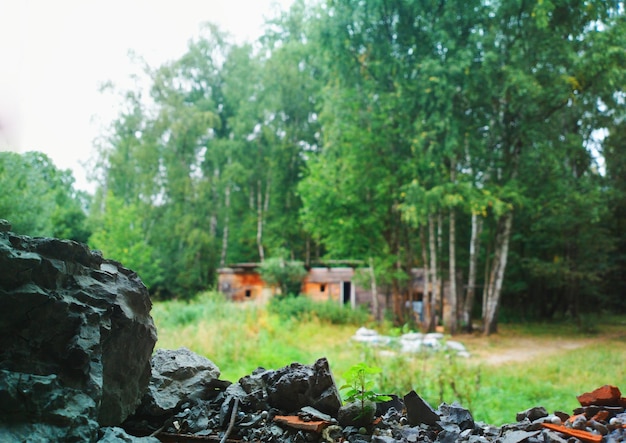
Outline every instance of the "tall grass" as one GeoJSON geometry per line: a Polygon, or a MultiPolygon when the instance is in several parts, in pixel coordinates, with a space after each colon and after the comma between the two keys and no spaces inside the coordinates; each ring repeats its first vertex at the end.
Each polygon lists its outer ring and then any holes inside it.
{"type": "MultiPolygon", "coordinates": [[[[557,356],[495,366],[484,364],[479,357],[463,359],[450,352],[410,354],[364,346],[349,339],[359,326],[373,324],[365,313],[333,304],[315,304],[303,298],[288,299],[262,306],[253,303],[237,304],[228,302],[219,294],[206,293],[191,302],[173,301],[155,303],[152,314],[158,329],[159,340],[156,347],[174,349],[184,346],[212,360],[221,369],[221,379],[235,381],[259,367],[275,369],[297,361],[308,365],[321,357],[327,357],[339,385],[344,373],[354,364],[361,362],[383,369],[377,381],[377,390],[381,393],[404,395],[413,389],[435,407],[443,401],[450,403],[456,400],[472,411],[475,419],[496,425],[515,421],[515,412],[541,404],[550,411],[559,410],[569,412],[577,406],[576,395],[606,384],[616,385],[626,390],[626,371],[623,359],[626,354],[626,334],[616,333],[595,345],[568,351],[559,352],[557,356]]],[[[548,340],[555,335],[577,336],[579,332],[571,326],[538,325],[530,326],[501,326],[504,332],[489,339],[467,338],[469,350],[497,352],[526,337],[538,337],[548,340]]],[[[388,326],[383,326],[385,333],[393,333],[388,326]]],[[[618,324],[614,331],[624,327],[618,324]]]]}

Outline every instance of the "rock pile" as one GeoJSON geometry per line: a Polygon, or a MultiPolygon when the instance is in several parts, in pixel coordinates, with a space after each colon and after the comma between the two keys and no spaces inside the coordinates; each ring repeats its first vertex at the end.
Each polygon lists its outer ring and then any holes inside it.
{"type": "MultiPolygon", "coordinates": [[[[498,427],[475,421],[470,411],[457,404],[442,404],[435,410],[413,390],[402,398],[395,396],[389,401],[377,404],[373,419],[357,425],[343,423],[341,418],[343,409],[327,361],[322,358],[311,366],[293,364],[273,372],[262,368],[232,384],[215,379],[203,380],[201,389],[173,390],[178,393],[169,397],[167,403],[176,407],[164,415],[160,409],[152,416],[144,405],[153,403],[148,393],[138,412],[123,425],[130,433],[136,435],[153,435],[163,442],[267,442],[302,443],[308,442],[393,443],[452,443],[456,442],[479,443],[574,443],[579,441],[589,443],[603,443],[626,442],[626,402],[617,387],[607,386],[580,396],[581,407],[571,415],[560,412],[550,414],[542,407],[534,407],[517,414],[517,422],[498,427]]],[[[194,378],[194,370],[181,368],[171,373],[172,384],[185,384],[184,380],[194,378]]],[[[156,356],[153,360],[153,374],[162,374],[163,359],[156,356]]],[[[177,356],[190,354],[188,350],[181,349],[177,351],[167,351],[173,360],[183,360],[177,356]]],[[[164,380],[153,377],[161,385],[164,380]]]]}
{"type": "Polygon", "coordinates": [[[427,351],[442,351],[446,350],[452,352],[461,357],[470,357],[469,353],[463,344],[457,341],[449,340],[445,340],[443,333],[427,333],[411,332],[403,334],[399,337],[394,337],[383,335],[372,329],[361,327],[353,335],[352,340],[378,347],[386,348],[404,353],[415,353],[427,351]]]}

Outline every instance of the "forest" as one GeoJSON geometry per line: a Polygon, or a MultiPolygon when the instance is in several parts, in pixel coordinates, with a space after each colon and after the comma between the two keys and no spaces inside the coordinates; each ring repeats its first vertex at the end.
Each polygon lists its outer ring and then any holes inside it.
{"type": "MultiPolygon", "coordinates": [[[[74,190],[72,172],[58,170],[43,153],[0,153],[0,218],[9,219],[15,232],[36,236],[47,235],[84,242],[137,272],[156,299],[187,298],[215,286],[217,269],[232,263],[265,261],[278,258],[308,266],[340,260],[367,264],[374,284],[389,291],[389,314],[400,324],[410,268],[423,267],[430,293],[426,304],[434,306],[443,282],[449,282],[451,315],[445,325],[452,333],[468,329],[477,318],[487,334],[496,332],[498,321],[566,317],[577,321],[593,311],[626,312],[626,27],[624,2],[611,0],[296,0],[290,9],[268,19],[263,36],[254,43],[238,44],[209,22],[181,58],[157,67],[138,62],[137,87],[131,90],[107,89],[123,97],[119,115],[95,143],[98,158],[91,173],[98,185],[94,196],[74,190]]],[[[432,309],[426,329],[433,329],[437,320],[432,309]]]]}

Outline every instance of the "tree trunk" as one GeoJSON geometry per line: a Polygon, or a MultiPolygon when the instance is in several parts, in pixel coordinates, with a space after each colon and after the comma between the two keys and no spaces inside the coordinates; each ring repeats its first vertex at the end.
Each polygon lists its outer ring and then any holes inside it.
{"type": "Polygon", "coordinates": [[[262,183],[259,179],[257,186],[257,230],[256,239],[260,261],[263,262],[265,257],[264,256],[264,250],[262,242],[263,226],[263,213],[264,215],[263,206],[262,183]]]}
{"type": "MultiPolygon", "coordinates": [[[[424,272],[424,276],[422,304],[422,312],[420,322],[424,322],[422,321],[427,318],[427,323],[430,322],[431,314],[431,283],[430,272],[428,262],[428,251],[424,226],[420,226],[420,240],[422,252],[422,259],[424,272]]],[[[424,329],[424,325],[422,323],[422,329],[424,329]]]]}
{"type": "Polygon", "coordinates": [[[458,316],[458,298],[456,280],[456,262],[455,258],[456,254],[455,247],[456,238],[455,225],[455,213],[454,208],[450,209],[449,230],[449,272],[450,276],[449,278],[450,282],[449,293],[449,312],[448,327],[451,334],[457,334],[458,316]]]}
{"type": "Polygon", "coordinates": [[[499,308],[503,281],[507,262],[509,243],[511,232],[513,217],[512,211],[501,217],[498,223],[498,229],[496,239],[496,248],[489,279],[489,283],[487,287],[487,296],[484,331],[484,335],[488,335],[497,332],[497,313],[499,308]]]}
{"type": "Polygon", "coordinates": [[[429,231],[430,266],[432,289],[432,294],[430,302],[430,314],[427,331],[434,332],[437,325],[437,304],[439,297],[439,287],[437,267],[437,252],[435,232],[435,221],[431,213],[428,217],[429,231]]]}
{"type": "Polygon", "coordinates": [[[480,235],[482,228],[482,218],[477,214],[473,212],[471,220],[471,235],[469,253],[469,273],[466,293],[462,313],[462,321],[465,327],[466,332],[472,332],[472,319],[471,315],[475,298],[476,284],[477,262],[479,253],[480,241],[480,235]]]}
{"type": "Polygon", "coordinates": [[[489,278],[490,272],[492,248],[492,242],[490,241],[487,245],[487,249],[485,254],[484,277],[483,279],[484,283],[482,302],[481,315],[481,319],[483,322],[483,330],[484,330],[487,308],[487,295],[489,278]]]}
{"type": "Polygon", "coordinates": [[[230,185],[227,185],[225,189],[225,197],[224,195],[225,203],[225,215],[223,232],[222,241],[222,247],[220,259],[220,267],[224,267],[226,263],[228,246],[229,232],[229,223],[230,201],[230,185]]]}
{"type": "Polygon", "coordinates": [[[439,259],[437,260],[439,268],[437,271],[437,279],[438,288],[437,292],[438,296],[437,301],[437,308],[439,313],[439,317],[440,321],[443,320],[443,310],[444,306],[443,299],[443,289],[444,285],[443,278],[443,262],[441,258],[443,255],[442,247],[443,245],[443,219],[441,211],[438,211],[437,218],[437,242],[436,246],[439,259]]]}
{"type": "Polygon", "coordinates": [[[378,295],[377,286],[374,267],[373,259],[371,256],[369,259],[369,266],[370,278],[372,297],[372,309],[375,320],[378,321],[380,320],[380,312],[378,300],[378,295]]]}

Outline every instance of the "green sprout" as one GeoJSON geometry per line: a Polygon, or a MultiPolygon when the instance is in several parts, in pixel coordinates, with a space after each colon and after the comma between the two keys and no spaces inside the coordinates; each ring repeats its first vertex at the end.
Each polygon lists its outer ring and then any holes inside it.
{"type": "Polygon", "coordinates": [[[351,367],[344,375],[346,382],[339,390],[344,390],[345,402],[359,402],[361,407],[361,415],[365,415],[370,406],[366,406],[366,402],[383,402],[391,400],[390,396],[378,394],[372,390],[374,385],[373,376],[382,372],[381,368],[375,367],[371,367],[362,362],[351,367]]]}

